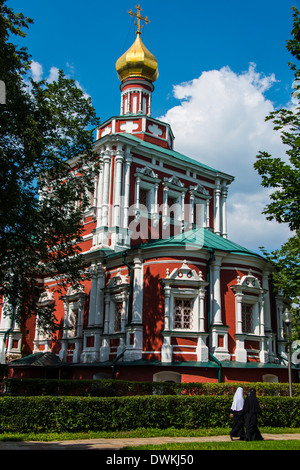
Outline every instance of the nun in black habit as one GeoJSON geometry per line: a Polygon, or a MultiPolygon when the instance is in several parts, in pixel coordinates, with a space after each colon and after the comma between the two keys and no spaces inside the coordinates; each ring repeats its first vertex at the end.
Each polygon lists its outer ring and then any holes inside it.
{"type": "Polygon", "coordinates": [[[244,415],[245,413],[246,440],[247,441],[264,440],[258,428],[258,414],[262,413],[256,395],[256,389],[251,389],[248,395],[245,400],[243,410],[244,415]]]}
{"type": "Polygon", "coordinates": [[[234,436],[241,439],[239,440],[245,440],[244,416],[243,413],[244,401],[243,392],[243,388],[238,387],[233,398],[231,409],[231,415],[233,419],[232,429],[230,432],[230,437],[232,441],[234,436]]]}

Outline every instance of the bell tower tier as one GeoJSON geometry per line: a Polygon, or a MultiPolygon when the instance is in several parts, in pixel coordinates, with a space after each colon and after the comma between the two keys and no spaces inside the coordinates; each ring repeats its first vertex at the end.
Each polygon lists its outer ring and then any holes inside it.
{"type": "Polygon", "coordinates": [[[151,115],[151,107],[152,91],[155,89],[151,81],[141,77],[130,77],[123,80],[120,87],[121,91],[121,108],[120,113],[121,115],[136,114],[141,114],[149,116],[151,115]]]}
{"type": "Polygon", "coordinates": [[[131,9],[128,13],[138,19],[136,23],[137,28],[135,41],[131,46],[116,62],[116,69],[120,82],[121,98],[120,115],[112,118],[100,125],[97,130],[97,140],[109,135],[123,133],[130,134],[140,139],[167,149],[173,149],[174,136],[169,124],[160,121],[151,117],[152,92],[154,91],[154,87],[153,83],[158,77],[158,62],[154,55],[146,48],[141,39],[141,31],[143,26],[140,22],[150,23],[147,17],[141,15],[142,10],[138,4],[136,14],[131,9]]]}

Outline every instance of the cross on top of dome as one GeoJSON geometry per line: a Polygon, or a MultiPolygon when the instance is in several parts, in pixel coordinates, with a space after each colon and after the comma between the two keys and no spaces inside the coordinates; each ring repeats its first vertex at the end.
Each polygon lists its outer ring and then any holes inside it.
{"type": "Polygon", "coordinates": [[[137,24],[135,21],[135,25],[137,26],[137,29],[136,34],[140,34],[142,29],[144,25],[141,25],[141,20],[145,22],[146,24],[149,23],[150,23],[150,21],[147,16],[145,17],[142,16],[140,12],[143,11],[139,4],[137,4],[139,5],[134,7],[139,11],[136,13],[135,14],[132,10],[132,9],[129,11],[127,11],[130,15],[132,18],[133,16],[137,18],[137,24]]]}

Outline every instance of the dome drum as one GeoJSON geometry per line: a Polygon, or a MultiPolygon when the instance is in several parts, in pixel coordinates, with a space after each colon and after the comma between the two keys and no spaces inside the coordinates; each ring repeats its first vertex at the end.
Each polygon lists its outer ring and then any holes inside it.
{"type": "Polygon", "coordinates": [[[120,85],[120,89],[121,91],[125,91],[127,87],[129,88],[133,86],[142,88],[147,90],[153,93],[154,87],[153,83],[149,80],[142,77],[135,76],[131,76],[131,77],[124,79],[120,85]]]}

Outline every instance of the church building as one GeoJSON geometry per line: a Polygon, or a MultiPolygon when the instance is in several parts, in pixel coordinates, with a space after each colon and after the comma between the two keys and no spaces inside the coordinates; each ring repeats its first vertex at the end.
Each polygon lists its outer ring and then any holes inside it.
{"type": "MultiPolygon", "coordinates": [[[[55,279],[45,279],[46,292],[40,300],[45,304],[55,301],[57,318],[67,327],[58,339],[42,334],[31,319],[24,330],[15,325],[6,338],[11,321],[2,314],[0,321],[1,361],[9,364],[11,377],[41,377],[41,370],[59,368],[62,378],[111,378],[142,381],[202,382],[232,381],[287,381],[287,356],[283,328],[283,313],[289,301],[279,292],[274,292],[270,278],[272,267],[264,257],[228,239],[226,207],[228,192],[234,177],[175,151],[175,138],[169,124],[152,117],[151,112],[154,84],[158,77],[158,62],[142,42],[142,21],[147,22],[138,5],[136,13],[130,12],[137,20],[136,38],[132,46],[116,61],[116,69],[120,82],[120,113],[99,125],[94,146],[101,165],[91,198],[91,205],[84,218],[84,234],[81,247],[85,262],[91,274],[91,280],[83,282],[79,290],[69,289],[61,299],[55,292],[55,279]],[[24,349],[28,355],[20,357],[24,349]]],[[[76,166],[76,155],[70,164],[76,166]]]]}

